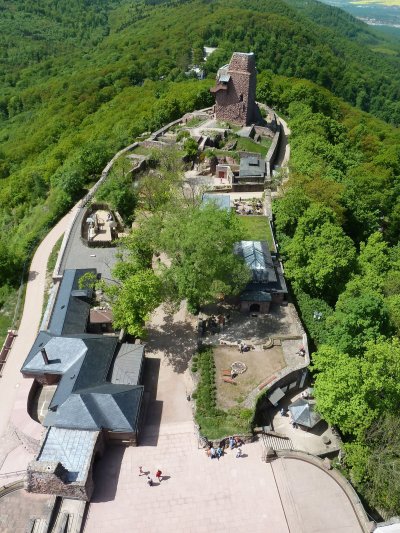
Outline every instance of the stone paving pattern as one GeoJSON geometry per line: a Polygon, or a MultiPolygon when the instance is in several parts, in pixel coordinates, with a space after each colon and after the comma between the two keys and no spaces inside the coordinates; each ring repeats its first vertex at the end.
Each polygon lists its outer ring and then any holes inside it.
{"type": "Polygon", "coordinates": [[[54,497],[47,495],[29,494],[24,489],[20,489],[5,496],[0,499],[0,533],[25,533],[30,519],[37,518],[47,518],[51,511],[54,501],[54,497]]]}

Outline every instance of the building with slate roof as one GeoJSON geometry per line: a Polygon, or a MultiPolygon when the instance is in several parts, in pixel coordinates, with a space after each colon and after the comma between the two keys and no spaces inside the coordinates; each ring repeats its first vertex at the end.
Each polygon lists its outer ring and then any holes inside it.
{"type": "Polygon", "coordinates": [[[268,313],[272,302],[280,304],[287,298],[288,293],[286,283],[284,278],[282,265],[277,258],[272,256],[268,246],[267,241],[241,241],[235,244],[235,253],[242,257],[249,268],[251,272],[251,279],[240,296],[240,309],[244,312],[253,312],[268,313]]]}
{"type": "Polygon", "coordinates": [[[87,333],[92,291],[79,289],[79,278],[87,272],[96,274],[96,270],[65,270],[47,331],[40,331],[21,369],[23,376],[34,379],[32,396],[43,387],[56,386],[44,417],[43,425],[48,428],[36,460],[30,463],[28,470],[27,491],[48,493],[89,500],[93,490],[92,467],[95,456],[101,452],[107,443],[122,443],[126,445],[137,445],[141,423],[144,388],[141,383],[145,356],[143,345],[120,342],[116,335],[104,335],[87,333]]]}
{"type": "Polygon", "coordinates": [[[240,158],[239,175],[235,177],[235,182],[243,184],[244,183],[254,183],[263,184],[265,180],[266,168],[266,164],[264,159],[258,154],[252,154],[240,158]]]}

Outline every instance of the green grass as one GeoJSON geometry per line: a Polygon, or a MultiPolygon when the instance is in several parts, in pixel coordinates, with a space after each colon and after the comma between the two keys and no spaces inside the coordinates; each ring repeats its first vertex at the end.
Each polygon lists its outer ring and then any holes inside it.
{"type": "Polygon", "coordinates": [[[187,128],[193,128],[198,126],[205,122],[205,119],[203,118],[198,117],[194,117],[188,121],[185,126],[187,128]]]}
{"type": "Polygon", "coordinates": [[[7,334],[7,330],[11,328],[18,296],[18,288],[11,287],[7,286],[3,286],[0,290],[0,347],[2,346],[7,334]]]}
{"type": "Polygon", "coordinates": [[[150,148],[142,146],[138,146],[135,148],[130,152],[131,154],[140,155],[146,156],[151,154],[151,153],[155,151],[155,148],[150,148]]]}
{"type": "Polygon", "coordinates": [[[269,246],[271,251],[275,251],[275,248],[273,240],[272,234],[268,220],[268,217],[263,216],[236,215],[242,227],[244,235],[243,240],[253,240],[257,241],[262,240],[267,240],[269,246]]]}
{"type": "Polygon", "coordinates": [[[253,411],[249,409],[245,409],[237,407],[225,411],[216,407],[215,363],[212,348],[203,349],[203,350],[198,354],[197,367],[200,377],[198,385],[193,397],[196,401],[196,411],[195,418],[197,423],[200,427],[201,434],[209,439],[219,439],[234,434],[238,434],[249,433],[251,422],[253,418],[253,411]]]}
{"type": "Polygon", "coordinates": [[[251,139],[238,137],[237,143],[236,150],[241,151],[253,152],[258,153],[265,157],[271,144],[271,142],[268,143],[266,139],[264,142],[266,144],[261,144],[257,143],[251,139]]]}
{"type": "Polygon", "coordinates": [[[49,256],[47,264],[46,273],[46,277],[44,297],[42,309],[42,318],[45,311],[48,303],[49,297],[49,291],[51,283],[52,278],[52,274],[54,270],[57,260],[59,250],[60,250],[63,239],[63,234],[57,241],[54,246],[49,256]]]}

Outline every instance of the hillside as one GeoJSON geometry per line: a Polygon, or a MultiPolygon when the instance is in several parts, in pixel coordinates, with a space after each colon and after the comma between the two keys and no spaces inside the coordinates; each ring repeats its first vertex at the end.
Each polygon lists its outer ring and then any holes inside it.
{"type": "MultiPolygon", "coordinates": [[[[259,71],[270,69],[273,73],[309,79],[327,88],[352,104],[394,123],[400,123],[400,59],[394,49],[391,56],[371,51],[370,47],[391,46],[375,35],[370,28],[336,9],[318,4],[318,9],[304,9],[294,0],[230,0],[184,0],[168,2],[153,0],[134,2],[126,0],[88,0],[58,1],[0,0],[0,176],[2,183],[0,194],[0,273],[3,284],[15,284],[20,275],[22,265],[32,246],[43,233],[71,204],[95,178],[110,155],[144,131],[151,130],[191,109],[211,104],[212,100],[208,92],[216,69],[229,58],[233,50],[253,50],[256,54],[259,71]],[[184,73],[192,62],[202,62],[202,45],[214,45],[219,47],[205,65],[209,78],[203,81],[187,79],[184,73]]],[[[8,289],[0,293],[0,303],[7,298],[8,289]]]]}

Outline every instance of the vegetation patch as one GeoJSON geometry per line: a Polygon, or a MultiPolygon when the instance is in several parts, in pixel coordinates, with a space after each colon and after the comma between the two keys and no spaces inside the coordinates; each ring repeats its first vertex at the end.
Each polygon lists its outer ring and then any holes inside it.
{"type": "Polygon", "coordinates": [[[195,418],[197,423],[200,427],[200,433],[210,439],[216,439],[233,434],[242,434],[250,431],[253,417],[253,410],[237,407],[226,410],[219,409],[216,402],[217,394],[215,380],[215,372],[214,355],[211,348],[205,348],[199,352],[198,356],[197,365],[199,376],[199,383],[193,397],[196,401],[196,411],[195,418]]]}
{"type": "Polygon", "coordinates": [[[266,240],[268,244],[271,251],[275,251],[275,248],[272,234],[269,222],[267,217],[254,215],[255,216],[247,215],[236,215],[241,227],[243,234],[243,240],[250,240],[259,241],[266,240]]]}

